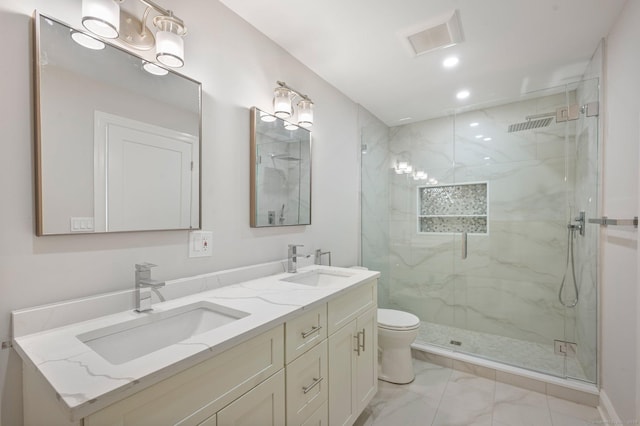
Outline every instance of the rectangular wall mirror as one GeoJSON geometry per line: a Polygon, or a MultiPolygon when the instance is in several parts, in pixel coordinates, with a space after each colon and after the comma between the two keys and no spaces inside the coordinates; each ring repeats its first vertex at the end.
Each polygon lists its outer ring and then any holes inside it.
{"type": "Polygon", "coordinates": [[[311,135],[310,131],[253,107],[251,111],[251,175],[250,180],[251,184],[250,221],[251,227],[266,227],[300,225],[311,225],[311,135]]]}
{"type": "Polygon", "coordinates": [[[91,38],[95,49],[84,47],[71,38],[79,32],[55,19],[36,13],[35,18],[36,157],[36,235],[47,235],[181,229],[199,229],[200,223],[201,84],[172,71],[156,68],[163,75],[153,74],[143,69],[144,60],[120,48],[91,38]]]}

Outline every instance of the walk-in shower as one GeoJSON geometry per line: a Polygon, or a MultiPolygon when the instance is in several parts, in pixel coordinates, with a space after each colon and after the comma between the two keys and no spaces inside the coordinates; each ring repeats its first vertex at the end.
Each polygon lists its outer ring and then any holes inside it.
{"type": "Polygon", "coordinates": [[[381,271],[379,306],[411,312],[421,318],[421,330],[415,346],[463,353],[559,377],[595,383],[597,378],[597,309],[596,262],[598,227],[586,225],[585,218],[598,217],[598,116],[593,112],[599,98],[598,79],[587,80],[530,94],[516,101],[390,128],[372,119],[362,121],[362,142],[367,148],[362,158],[362,265],[381,271]],[[586,104],[591,105],[590,114],[584,113],[586,104]],[[576,351],[556,351],[569,346],[576,351]]]}

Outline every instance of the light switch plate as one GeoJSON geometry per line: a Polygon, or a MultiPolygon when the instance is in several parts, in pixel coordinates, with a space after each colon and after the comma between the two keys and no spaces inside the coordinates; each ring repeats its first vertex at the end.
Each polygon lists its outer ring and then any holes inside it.
{"type": "Polygon", "coordinates": [[[70,217],[70,230],[72,233],[81,232],[94,232],[94,217],[70,217]]]}
{"type": "Polygon", "coordinates": [[[211,231],[190,231],[189,236],[189,258],[197,257],[201,257],[212,256],[212,252],[211,245],[213,235],[211,231]]]}

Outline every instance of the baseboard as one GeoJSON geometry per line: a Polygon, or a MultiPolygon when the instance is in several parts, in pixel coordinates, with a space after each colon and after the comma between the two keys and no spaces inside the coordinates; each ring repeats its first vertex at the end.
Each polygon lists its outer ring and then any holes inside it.
{"type": "Polygon", "coordinates": [[[600,393],[600,403],[598,409],[603,420],[607,424],[611,424],[615,425],[617,424],[621,425],[623,424],[621,420],[611,402],[605,390],[601,388],[600,393]]]}

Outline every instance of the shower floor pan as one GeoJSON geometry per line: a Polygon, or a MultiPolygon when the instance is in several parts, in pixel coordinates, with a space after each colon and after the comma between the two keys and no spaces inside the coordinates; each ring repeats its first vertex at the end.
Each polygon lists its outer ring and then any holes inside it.
{"type": "MultiPolygon", "coordinates": [[[[561,392],[564,399],[570,399],[583,404],[597,406],[599,399],[597,386],[587,379],[577,359],[567,358],[567,374],[568,378],[564,378],[564,357],[555,355],[553,345],[544,345],[496,335],[472,331],[421,321],[419,334],[412,348],[425,355],[424,359],[430,362],[429,353],[454,361],[458,361],[494,370],[496,375],[504,372],[508,376],[516,375],[532,381],[523,387],[548,393],[561,392]],[[558,387],[575,392],[575,398],[568,398],[562,390],[558,391],[558,387]],[[459,345],[450,343],[452,339],[462,343],[459,345]]],[[[421,354],[415,357],[422,358],[421,354]]]]}

